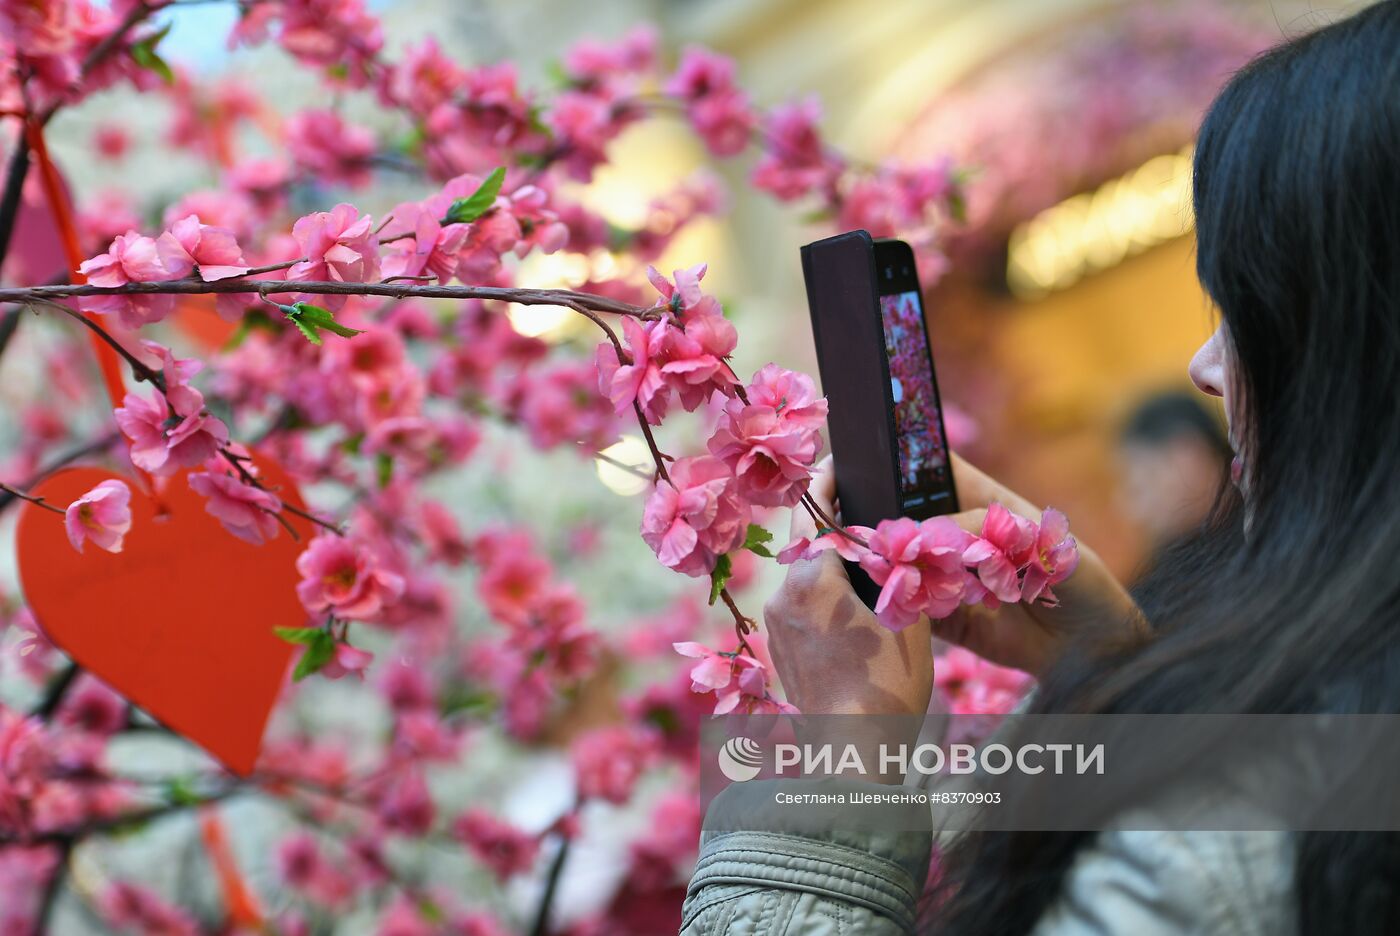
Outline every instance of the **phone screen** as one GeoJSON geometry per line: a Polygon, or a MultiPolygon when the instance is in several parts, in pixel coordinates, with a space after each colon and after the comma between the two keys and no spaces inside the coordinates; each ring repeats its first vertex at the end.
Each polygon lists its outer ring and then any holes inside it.
{"type": "Polygon", "coordinates": [[[920,519],[957,510],[939,396],[919,289],[879,296],[890,373],[898,453],[901,507],[904,515],[920,519]]]}

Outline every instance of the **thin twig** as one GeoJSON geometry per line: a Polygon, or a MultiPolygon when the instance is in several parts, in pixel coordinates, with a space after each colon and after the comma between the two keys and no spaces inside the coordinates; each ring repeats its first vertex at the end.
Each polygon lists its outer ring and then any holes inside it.
{"type": "MultiPolygon", "coordinates": [[[[19,487],[27,489],[33,488],[49,475],[78,459],[110,447],[117,440],[118,434],[114,431],[82,445],[55,458],[38,469],[33,476],[19,487]]],[[[0,491],[0,511],[21,499],[8,491],[0,491]]]]}
{"type": "MultiPolygon", "coordinates": [[[[119,354],[131,368],[138,380],[148,381],[158,388],[164,390],[163,375],[140,361],[101,326],[85,315],[61,303],[42,296],[36,296],[27,301],[32,303],[58,309],[94,332],[105,343],[119,354]]],[[[60,286],[56,287],[34,287],[37,290],[69,287],[60,286]]]]}
{"type": "Polygon", "coordinates": [[[65,510],[47,503],[44,498],[30,495],[0,481],[0,491],[13,497],[30,503],[45,510],[61,515],[67,515],[65,510]]]}

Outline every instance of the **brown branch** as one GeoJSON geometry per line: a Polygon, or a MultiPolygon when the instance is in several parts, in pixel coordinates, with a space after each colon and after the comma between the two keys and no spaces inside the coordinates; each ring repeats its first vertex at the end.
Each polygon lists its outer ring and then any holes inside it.
{"type": "Polygon", "coordinates": [[[100,287],[87,284],[67,284],[0,288],[0,302],[32,303],[79,297],[134,295],[192,295],[254,293],[263,296],[298,293],[315,295],[378,296],[397,299],[422,298],[459,300],[472,299],[492,300],[521,305],[541,305],[567,307],[582,312],[606,313],[645,318],[654,317],[655,309],[625,303],[608,297],[570,290],[460,285],[456,286],[392,283],[351,283],[332,281],[251,280],[240,277],[208,282],[196,278],[146,283],[130,283],[117,287],[100,287]]]}
{"type": "Polygon", "coordinates": [[[45,510],[56,513],[62,516],[66,515],[66,511],[62,508],[51,505],[43,497],[35,497],[4,483],[0,481],[0,492],[30,503],[45,510]]]}

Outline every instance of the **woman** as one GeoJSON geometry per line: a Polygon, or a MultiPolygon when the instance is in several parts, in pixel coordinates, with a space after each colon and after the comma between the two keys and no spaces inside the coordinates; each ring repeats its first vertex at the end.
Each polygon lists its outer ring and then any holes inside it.
{"type": "MultiPolygon", "coordinates": [[[[1400,0],[1388,0],[1264,55],[1233,78],[1204,118],[1196,151],[1194,186],[1199,278],[1221,312],[1221,326],[1194,357],[1189,373],[1201,391],[1225,398],[1236,477],[1201,534],[1162,563],[1138,592],[1140,612],[1088,548],[1054,610],[1016,606],[936,621],[932,633],[1039,676],[1034,712],[1400,712],[1400,232],[1400,0]]],[[[942,886],[932,903],[931,933],[1400,933],[1400,836],[1376,833],[1108,833],[981,833],[966,835],[941,859],[942,886]]],[[[686,933],[897,934],[911,932],[929,844],[927,835],[804,838],[739,832],[707,836],[687,903],[686,933]]],[[[853,596],[839,562],[830,554],[797,566],[765,610],[776,666],[793,702],[807,712],[923,712],[931,691],[926,628],[888,634],[853,596]]],[[[966,507],[984,507],[995,498],[1024,513],[1030,505],[963,463],[954,465],[966,507]]],[[[829,500],[835,491],[828,473],[813,488],[829,500]]],[[[969,529],[980,525],[980,509],[958,516],[969,529]]],[[[793,519],[794,535],[813,532],[800,514],[793,519]]]]}

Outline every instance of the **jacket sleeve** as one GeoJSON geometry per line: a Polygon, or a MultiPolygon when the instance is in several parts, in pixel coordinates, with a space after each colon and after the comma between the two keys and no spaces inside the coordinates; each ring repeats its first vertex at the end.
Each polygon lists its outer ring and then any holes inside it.
{"type": "MultiPolygon", "coordinates": [[[[798,832],[781,832],[763,811],[778,789],[794,781],[757,781],[728,787],[711,806],[698,862],[683,909],[681,936],[906,936],[914,932],[918,900],[927,877],[931,839],[927,807],[912,807],[904,831],[854,831],[808,823],[798,832]]],[[[840,787],[849,790],[889,791],[890,787],[842,781],[840,787]]]]}
{"type": "Polygon", "coordinates": [[[1217,936],[1287,936],[1295,931],[1291,842],[1283,832],[1176,832],[1120,830],[1105,832],[1074,861],[1059,896],[1040,920],[1032,936],[1167,936],[1185,933],[1217,936]]]}

